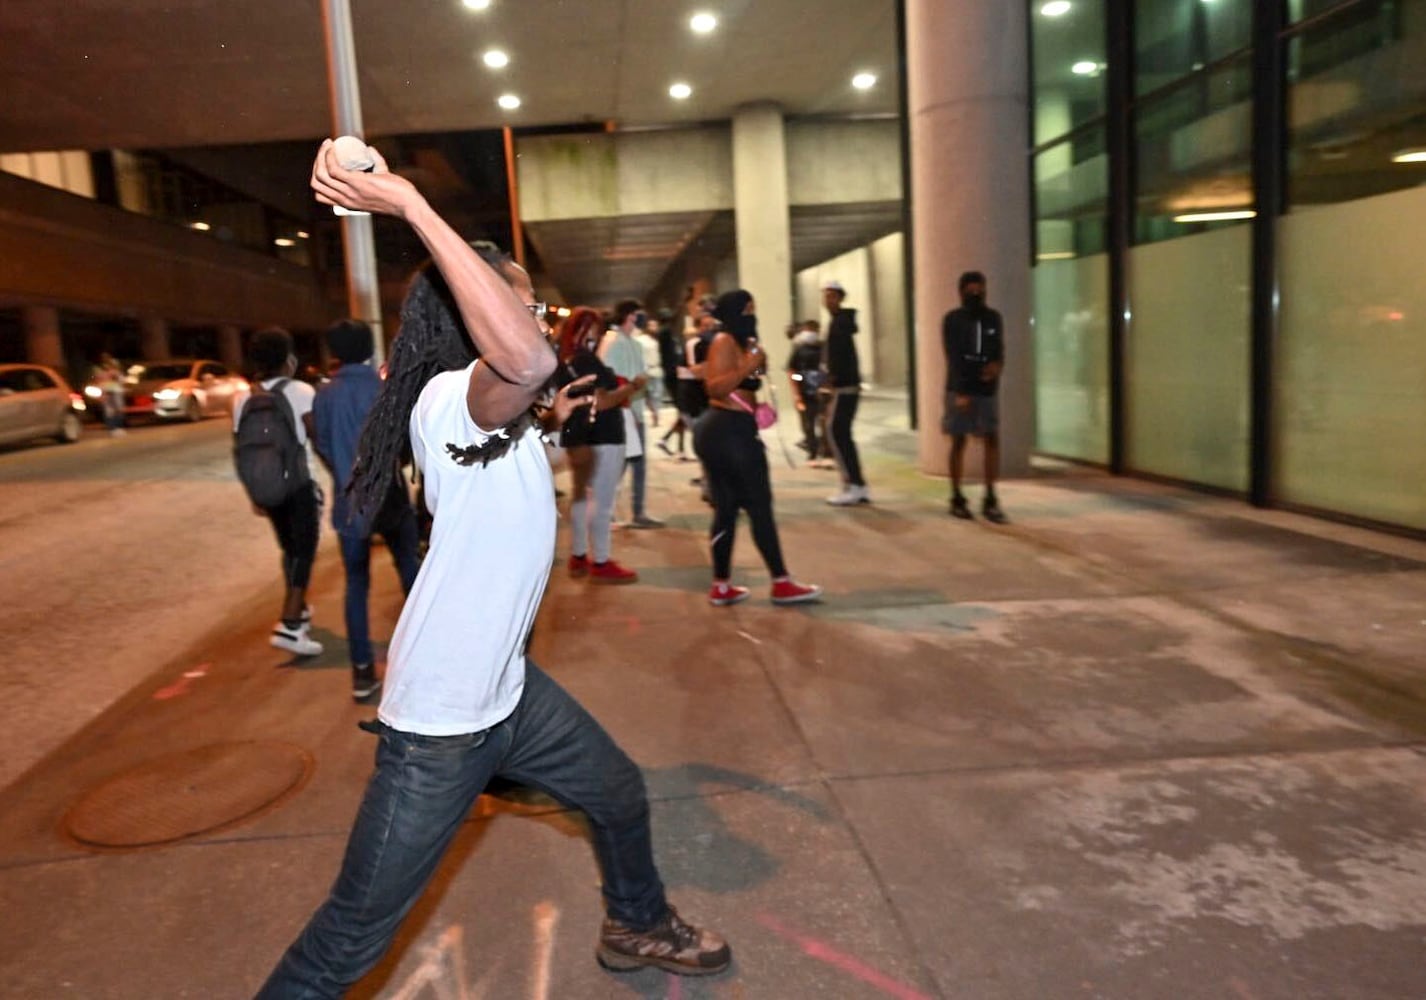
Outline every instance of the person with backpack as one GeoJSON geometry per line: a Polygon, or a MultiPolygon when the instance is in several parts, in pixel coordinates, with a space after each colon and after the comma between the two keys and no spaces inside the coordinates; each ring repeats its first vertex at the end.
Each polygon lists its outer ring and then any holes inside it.
{"type": "Polygon", "coordinates": [[[332,524],[338,535],[345,574],[345,617],[352,674],[352,699],[365,703],[380,690],[382,681],[376,675],[368,612],[372,537],[380,534],[399,574],[403,593],[409,594],[419,568],[419,530],[406,479],[399,468],[395,472],[387,495],[374,517],[367,518],[353,508],[348,493],[363,425],[381,387],[381,376],[368,362],[374,353],[374,336],[369,324],[357,319],[344,319],[330,326],[326,333],[327,345],[340,366],[317,392],[312,411],[312,440],[317,454],[331,474],[333,483],[332,524]]]}
{"type": "Polygon", "coordinates": [[[321,493],[311,474],[306,451],[315,389],[292,377],[298,368],[290,333],[276,326],[255,333],[249,350],[258,381],[247,393],[239,392],[234,398],[234,450],[236,470],[256,513],[269,518],[281,549],[285,591],[280,618],[270,636],[271,645],[300,656],[319,656],[324,647],[310,636],[310,610],[305,601],[318,542],[321,493]]]}

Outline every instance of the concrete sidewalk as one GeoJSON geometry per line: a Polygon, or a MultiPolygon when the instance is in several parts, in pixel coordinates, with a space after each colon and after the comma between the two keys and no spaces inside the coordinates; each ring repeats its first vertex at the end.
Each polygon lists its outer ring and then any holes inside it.
{"type": "MultiPolygon", "coordinates": [[[[736,968],[707,982],[601,972],[591,954],[599,918],[598,875],[579,819],[534,796],[484,797],[387,961],[352,995],[394,998],[1165,998],[1412,998],[1426,995],[1426,545],[1083,470],[1053,469],[1000,490],[1011,526],[953,521],[945,515],[945,484],[916,474],[897,402],[870,398],[858,425],[876,505],[848,511],[825,506],[835,476],[774,460],[778,517],[791,568],[828,589],[821,606],[774,609],[744,524],[735,559],[755,599],[730,609],[707,606],[706,513],[688,479],[698,467],[653,455],[651,506],[668,530],[617,533],[614,556],[642,573],[639,585],[604,589],[554,573],[532,654],[603,722],[647,771],[661,871],[681,912],[727,933],[736,968]]],[[[340,619],[341,565],[328,546],[314,588],[324,657],[294,666],[265,644],[272,593],[242,595],[206,642],[172,659],[101,718],[0,794],[0,997],[249,997],[332,882],[375,744],[355,723],[375,713],[350,701],[340,619]],[[80,846],[74,830],[144,838],[177,840],[133,851],[80,846]],[[230,823],[194,837],[181,832],[226,817],[230,823]]],[[[400,602],[394,574],[377,567],[373,634],[388,635],[400,602]]]]}

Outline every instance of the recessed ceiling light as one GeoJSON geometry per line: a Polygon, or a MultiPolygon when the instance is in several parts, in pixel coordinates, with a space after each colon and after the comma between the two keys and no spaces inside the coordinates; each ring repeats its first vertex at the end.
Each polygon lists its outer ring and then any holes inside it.
{"type": "Polygon", "coordinates": [[[1098,62],[1087,60],[1083,60],[1072,65],[1071,70],[1075,75],[1088,76],[1097,74],[1100,68],[1098,62]]]}
{"type": "Polygon", "coordinates": [[[488,67],[494,69],[501,69],[507,66],[510,61],[509,57],[504,51],[497,49],[490,49],[485,52],[482,57],[484,64],[488,67]]]}
{"type": "Polygon", "coordinates": [[[714,14],[707,12],[700,12],[693,15],[690,21],[690,28],[695,32],[701,34],[708,34],[715,30],[718,24],[718,19],[714,14]]]}
{"type": "Polygon", "coordinates": [[[296,245],[296,240],[286,237],[279,237],[274,240],[274,245],[281,247],[292,247],[296,245]]]}
{"type": "Polygon", "coordinates": [[[509,110],[513,110],[518,109],[521,105],[521,101],[518,96],[511,94],[504,94],[497,99],[497,103],[502,109],[509,110]]]}
{"type": "Polygon", "coordinates": [[[1398,151],[1392,158],[1392,162],[1405,164],[1426,162],[1426,148],[1409,148],[1398,151]]]}
{"type": "Polygon", "coordinates": [[[1256,218],[1256,211],[1245,209],[1241,210],[1213,211],[1190,213],[1174,216],[1173,221],[1180,223],[1199,223],[1244,220],[1256,218]]]}
{"type": "Polygon", "coordinates": [[[491,4],[491,0],[463,0],[464,6],[469,9],[478,11],[488,9],[491,4]]]}
{"type": "Polygon", "coordinates": [[[862,72],[857,74],[853,77],[851,82],[853,87],[860,90],[867,90],[872,88],[876,83],[878,78],[874,73],[866,72],[862,72]]]}
{"type": "Polygon", "coordinates": [[[310,234],[306,231],[297,231],[296,236],[300,239],[308,239],[310,234]]]}
{"type": "Polygon", "coordinates": [[[692,88],[688,83],[678,82],[671,85],[668,92],[671,97],[677,100],[684,100],[689,98],[692,93],[692,88]]]}
{"type": "Polygon", "coordinates": [[[202,221],[196,221],[191,223],[190,222],[190,227],[195,230],[202,231],[209,231],[211,228],[210,224],[202,221]]]}
{"type": "Polygon", "coordinates": [[[1070,0],[1051,0],[1040,7],[1040,12],[1043,16],[1053,18],[1062,16],[1070,11],[1072,7],[1070,0]]]}

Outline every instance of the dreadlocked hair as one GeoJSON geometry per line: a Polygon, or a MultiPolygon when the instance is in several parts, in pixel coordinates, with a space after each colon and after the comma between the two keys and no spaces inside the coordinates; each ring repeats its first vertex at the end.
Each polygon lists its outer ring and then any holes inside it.
{"type": "MultiPolygon", "coordinates": [[[[363,426],[349,491],[355,509],[367,517],[376,516],[407,454],[410,415],[424,386],[439,373],[464,369],[480,356],[466,332],[453,296],[443,275],[431,260],[426,262],[414,275],[402,305],[399,334],[393,342],[382,387],[363,426]]],[[[470,244],[483,261],[499,272],[511,259],[492,243],[482,241],[470,244]]]]}

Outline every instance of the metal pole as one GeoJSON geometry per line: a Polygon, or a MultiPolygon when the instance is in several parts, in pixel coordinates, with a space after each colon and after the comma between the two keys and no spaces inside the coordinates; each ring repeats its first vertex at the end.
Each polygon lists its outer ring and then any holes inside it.
{"type": "Polygon", "coordinates": [[[502,129],[507,176],[507,183],[512,241],[511,250],[515,261],[522,268],[526,267],[523,232],[520,216],[518,173],[512,130],[508,125],[502,129]]]}
{"type": "MultiPolygon", "coordinates": [[[[333,116],[334,136],[347,134],[363,137],[363,125],[349,0],[323,0],[322,9],[327,50],[330,92],[333,116]]],[[[342,217],[342,232],[346,269],[349,315],[367,322],[372,327],[374,344],[373,365],[379,367],[385,360],[385,343],[372,221],[370,215],[347,215],[342,217]]]]}

